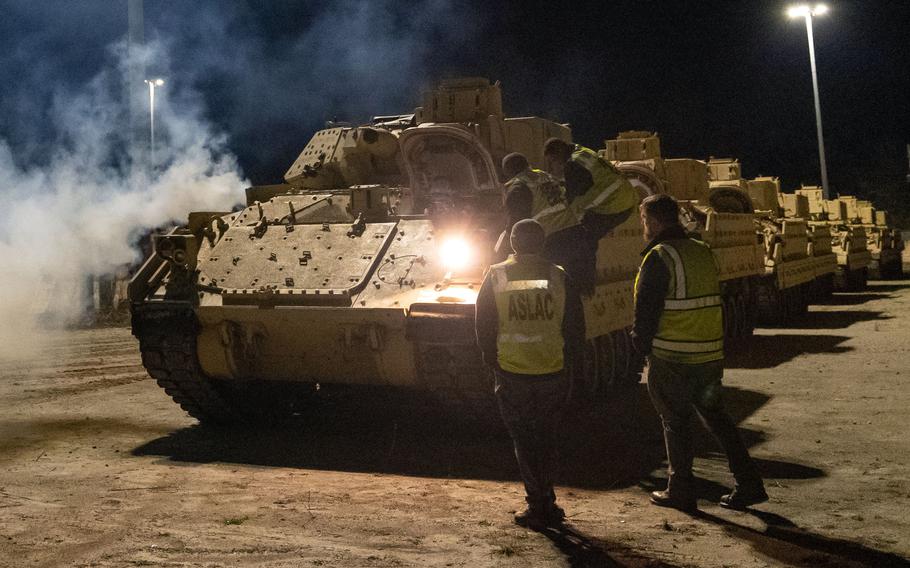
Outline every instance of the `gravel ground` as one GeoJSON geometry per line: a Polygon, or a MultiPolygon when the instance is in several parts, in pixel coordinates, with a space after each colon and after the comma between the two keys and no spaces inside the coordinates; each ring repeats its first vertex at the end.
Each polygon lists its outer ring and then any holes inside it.
{"type": "Polygon", "coordinates": [[[372,400],[320,405],[294,423],[280,429],[219,431],[203,428],[180,410],[144,373],[135,341],[124,327],[48,333],[36,356],[0,359],[0,566],[470,566],[629,566],[633,567],[910,566],[910,440],[904,431],[910,399],[910,282],[876,283],[865,293],[837,295],[833,304],[813,308],[798,328],[763,330],[727,363],[728,405],[766,478],[771,500],[747,512],[724,511],[715,502],[731,483],[723,456],[708,435],[699,437],[700,512],[694,516],[649,505],[646,492],[665,483],[660,431],[643,386],[601,406],[592,414],[577,413],[566,423],[559,498],[570,517],[566,530],[535,533],[511,524],[511,512],[524,504],[509,441],[497,423],[467,425],[414,402],[372,400]]]}

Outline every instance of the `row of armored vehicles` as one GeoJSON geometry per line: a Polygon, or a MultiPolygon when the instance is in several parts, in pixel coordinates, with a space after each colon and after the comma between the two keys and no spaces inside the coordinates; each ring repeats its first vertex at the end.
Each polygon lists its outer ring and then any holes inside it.
{"type": "MultiPolygon", "coordinates": [[[[627,131],[608,141],[602,154],[630,176],[644,193],[668,193],[698,209],[750,215],[757,238],[763,245],[764,274],[751,273],[758,318],[765,323],[777,322],[803,314],[808,304],[824,301],[833,289],[854,290],[863,288],[869,276],[876,278],[896,278],[902,275],[901,255],[903,244],[887,213],[874,208],[870,202],[845,195],[826,201],[821,188],[804,186],[792,193],[783,193],[779,178],[762,176],[751,179],[742,178],[740,161],[733,159],[663,159],[660,154],[660,139],[653,132],[627,131]]],[[[718,255],[723,272],[725,259],[718,255]]]]}
{"type": "MultiPolygon", "coordinates": [[[[536,117],[507,118],[502,110],[500,85],[483,79],[448,80],[423,95],[422,105],[411,113],[378,117],[362,126],[332,126],[316,133],[284,175],[284,183],[248,188],[245,207],[235,211],[190,212],[188,222],[154,238],[154,251],[129,284],[132,324],[148,372],[177,403],[199,420],[226,423],[300,410],[315,393],[336,389],[397,388],[433,393],[448,404],[469,408],[489,399],[489,373],[480,360],[473,333],[474,304],[485,271],[496,258],[496,244],[505,225],[504,181],[499,164],[509,152],[522,152],[534,168],[544,166],[543,145],[550,138],[572,141],[569,126],[536,117]]],[[[787,197],[773,178],[742,181],[737,162],[661,158],[657,135],[633,131],[608,141],[602,154],[643,195],[668,192],[681,202],[684,225],[712,246],[722,278],[726,337],[737,341],[748,337],[760,318],[774,323],[805,311],[805,304],[831,291],[836,274],[862,272],[871,260],[863,232],[853,232],[852,219],[812,216],[810,196],[787,197]],[[810,216],[791,205],[809,201],[810,216]],[[848,227],[850,239],[839,240],[841,227],[848,227]],[[856,254],[862,244],[866,264],[856,254]]],[[[634,215],[598,242],[595,286],[584,298],[587,340],[584,364],[573,373],[575,393],[590,398],[638,379],[627,328],[632,324],[632,288],[643,245],[639,217],[634,215]]]]}

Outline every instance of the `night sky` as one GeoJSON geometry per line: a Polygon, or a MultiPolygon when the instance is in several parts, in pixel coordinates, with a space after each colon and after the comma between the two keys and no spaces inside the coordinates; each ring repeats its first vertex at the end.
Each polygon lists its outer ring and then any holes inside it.
{"type": "MultiPolygon", "coordinates": [[[[805,26],[785,16],[786,2],[598,2],[594,3],[413,1],[269,2],[231,0],[145,1],[146,38],[159,42],[167,56],[151,64],[148,73],[166,75],[168,91],[160,96],[200,97],[210,120],[227,134],[246,176],[255,183],[277,182],[314,131],[330,119],[358,122],[377,114],[408,112],[418,103],[420,90],[443,76],[480,75],[503,82],[506,113],[513,116],[535,114],[571,123],[577,140],[596,149],[621,129],[659,130],[666,157],[739,156],[747,176],[779,175],[787,188],[819,181],[812,92],[805,26]]],[[[831,1],[829,14],[816,20],[815,32],[830,178],[834,191],[881,197],[892,208],[907,174],[906,146],[910,138],[910,2],[831,1]]],[[[126,36],[126,0],[34,1],[4,0],[0,2],[0,140],[5,140],[19,164],[40,163],[59,140],[45,112],[50,102],[78,90],[113,61],[111,46],[126,36]]]]}

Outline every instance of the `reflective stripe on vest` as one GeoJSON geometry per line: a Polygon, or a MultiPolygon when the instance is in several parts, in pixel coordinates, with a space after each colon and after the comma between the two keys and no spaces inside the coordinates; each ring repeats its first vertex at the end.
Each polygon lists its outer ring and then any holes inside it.
{"type": "Polygon", "coordinates": [[[540,223],[547,235],[579,224],[580,222],[574,211],[569,208],[565,195],[565,188],[558,180],[549,174],[537,169],[525,169],[506,184],[507,189],[518,183],[522,183],[530,189],[532,196],[532,211],[531,216],[540,223]]]}
{"type": "Polygon", "coordinates": [[[705,353],[712,353],[723,349],[723,341],[693,342],[671,341],[655,338],[651,346],[670,351],[698,354],[705,353]]]}
{"type": "Polygon", "coordinates": [[[503,290],[507,291],[539,289],[548,289],[549,280],[522,280],[520,281],[507,281],[504,286],[503,290]]]}
{"type": "Polygon", "coordinates": [[[675,285],[673,291],[675,299],[684,299],[686,296],[686,274],[685,267],[677,250],[671,246],[667,245],[662,247],[673,261],[673,268],[671,271],[675,285]]]}
{"type": "Polygon", "coordinates": [[[598,214],[607,215],[620,213],[632,209],[639,202],[637,193],[629,181],[608,162],[599,156],[593,150],[576,144],[571,159],[586,169],[591,175],[593,182],[591,186],[585,193],[574,200],[572,206],[580,217],[586,211],[591,211],[598,214]]]}
{"type": "Polygon", "coordinates": [[[722,302],[720,296],[707,296],[707,297],[687,299],[665,299],[665,309],[679,311],[715,306],[721,306],[722,302]]]}
{"type": "Polygon", "coordinates": [[[533,218],[539,222],[544,219],[549,215],[563,211],[567,209],[567,203],[559,203],[541,210],[534,214],[533,218]]]}
{"type": "Polygon", "coordinates": [[[499,320],[499,332],[497,338],[497,353],[499,366],[504,370],[517,374],[538,375],[559,372],[564,366],[562,326],[565,309],[565,274],[562,269],[538,257],[531,257],[517,261],[513,255],[509,260],[491,267],[491,276],[499,320]]]}
{"type": "Polygon", "coordinates": [[[500,341],[520,344],[541,343],[544,341],[544,336],[539,334],[531,336],[519,333],[514,333],[512,334],[499,334],[498,337],[500,341]]]}
{"type": "Polygon", "coordinates": [[[709,247],[702,242],[692,239],[677,239],[657,244],[645,257],[656,254],[665,264],[670,274],[670,280],[665,296],[664,307],[652,345],[652,354],[662,359],[681,363],[698,364],[723,358],[723,325],[722,302],[714,257],[709,247]]]}

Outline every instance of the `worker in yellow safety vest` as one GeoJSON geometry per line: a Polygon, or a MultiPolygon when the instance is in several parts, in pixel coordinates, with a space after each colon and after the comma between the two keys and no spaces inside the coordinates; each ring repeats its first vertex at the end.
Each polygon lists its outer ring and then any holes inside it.
{"type": "Polygon", "coordinates": [[[530,166],[527,159],[523,154],[516,152],[503,157],[502,169],[505,180],[505,200],[507,212],[509,216],[509,228],[521,219],[532,218],[540,223],[548,237],[553,234],[580,225],[580,219],[569,206],[565,189],[561,181],[548,173],[530,166]]]}
{"type": "Polygon", "coordinates": [[[510,242],[515,253],[508,260],[492,266],[486,276],[477,297],[475,322],[477,340],[485,363],[494,370],[496,396],[504,422],[513,441],[515,453],[526,492],[527,510],[514,516],[517,524],[535,529],[557,525],[563,521],[564,511],[555,504],[554,480],[557,458],[557,434],[560,417],[568,392],[567,368],[582,352],[585,336],[584,315],[580,297],[565,271],[540,256],[545,236],[543,228],[533,218],[516,222],[511,231],[510,242]]]}
{"type": "Polygon", "coordinates": [[[650,499],[654,504],[689,511],[695,510],[697,505],[692,468],[693,456],[690,426],[693,410],[699,415],[724,448],[736,483],[733,493],[722,496],[719,505],[738,509],[766,501],[767,497],[761,477],[722,402],[723,350],[723,319],[721,293],[716,262],[711,250],[705,243],[688,237],[680,223],[678,203],[669,195],[653,195],[644,199],[639,209],[647,245],[635,284],[635,314],[632,337],[636,351],[647,357],[646,373],[649,393],[663,423],[667,454],[669,479],[666,490],[653,492],[650,499]]]}
{"type": "Polygon", "coordinates": [[[558,179],[564,179],[566,201],[571,215],[578,220],[578,226],[561,232],[548,240],[548,248],[551,258],[558,258],[569,273],[575,277],[583,290],[591,291],[596,283],[596,254],[600,239],[629,218],[638,202],[638,194],[627,179],[608,162],[591,149],[556,138],[550,138],[544,148],[544,155],[549,173],[558,179]]]}

